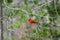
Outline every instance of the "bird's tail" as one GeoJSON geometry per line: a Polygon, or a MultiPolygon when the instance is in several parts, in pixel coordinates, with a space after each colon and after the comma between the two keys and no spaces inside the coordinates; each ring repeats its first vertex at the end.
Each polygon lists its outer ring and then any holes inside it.
{"type": "Polygon", "coordinates": [[[35,23],[40,25],[40,23],[38,22],[35,23]]]}

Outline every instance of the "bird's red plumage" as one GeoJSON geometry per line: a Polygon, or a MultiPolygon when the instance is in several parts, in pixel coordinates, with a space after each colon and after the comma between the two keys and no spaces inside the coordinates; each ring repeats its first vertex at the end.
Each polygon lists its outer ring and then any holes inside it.
{"type": "Polygon", "coordinates": [[[28,20],[30,24],[38,24],[38,22],[36,22],[31,18],[28,20]]]}

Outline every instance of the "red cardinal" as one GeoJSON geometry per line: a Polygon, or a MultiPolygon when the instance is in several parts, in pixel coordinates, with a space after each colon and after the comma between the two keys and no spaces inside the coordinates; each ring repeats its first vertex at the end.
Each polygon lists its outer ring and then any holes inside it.
{"type": "Polygon", "coordinates": [[[37,22],[36,22],[31,18],[28,20],[30,24],[41,24],[37,22]]]}

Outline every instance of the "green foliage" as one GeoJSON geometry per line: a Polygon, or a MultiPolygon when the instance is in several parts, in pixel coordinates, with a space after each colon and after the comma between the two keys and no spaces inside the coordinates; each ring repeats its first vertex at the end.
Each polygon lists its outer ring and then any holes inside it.
{"type": "Polygon", "coordinates": [[[53,21],[53,19],[50,15],[49,17],[49,20],[52,21],[53,21]]]}
{"type": "Polygon", "coordinates": [[[33,31],[32,29],[32,33],[36,33],[36,32],[35,28],[33,31]]]}
{"type": "Polygon", "coordinates": [[[8,27],[9,29],[13,29],[13,25],[11,23],[8,27]]]}
{"type": "Polygon", "coordinates": [[[17,15],[21,15],[19,16],[24,15],[24,14],[25,13],[20,10],[6,10],[5,13],[6,16],[11,18],[12,17],[13,17],[17,15]]]}
{"type": "Polygon", "coordinates": [[[41,29],[37,30],[37,31],[40,37],[41,36],[43,35],[43,29],[41,29]]]}
{"type": "Polygon", "coordinates": [[[38,11],[38,15],[42,16],[43,17],[47,15],[46,13],[42,11],[38,11]]]}
{"type": "Polygon", "coordinates": [[[38,4],[38,0],[34,0],[34,3],[37,4],[38,4]]]}
{"type": "Polygon", "coordinates": [[[50,35],[50,33],[48,29],[43,29],[43,35],[41,36],[45,37],[49,37],[50,35]]]}
{"type": "Polygon", "coordinates": [[[36,16],[30,12],[29,14],[28,12],[29,16],[32,16],[30,17],[36,16]]]}
{"type": "Polygon", "coordinates": [[[0,4],[3,2],[0,0],[0,4]]]}
{"type": "Polygon", "coordinates": [[[9,38],[4,38],[4,40],[9,40],[9,38]]]}
{"type": "Polygon", "coordinates": [[[38,17],[37,16],[34,20],[37,22],[39,22],[40,21],[38,17]]]}
{"type": "Polygon", "coordinates": [[[36,29],[32,30],[32,34],[31,35],[33,39],[35,38],[36,40],[35,36],[40,37],[49,37],[50,35],[49,29],[41,29],[35,30],[36,29]]]}
{"type": "Polygon", "coordinates": [[[58,30],[57,33],[58,34],[60,35],[60,30],[58,30]]]}
{"type": "Polygon", "coordinates": [[[50,5],[46,5],[46,7],[45,7],[48,11],[50,16],[52,17],[56,17],[56,13],[57,14],[55,9],[51,7],[53,6],[50,5]]]}
{"type": "Polygon", "coordinates": [[[29,6],[25,4],[23,5],[22,6],[23,9],[27,9],[28,7],[29,6]]]}
{"type": "MultiPolygon", "coordinates": [[[[6,0],[7,3],[12,3],[14,1],[12,0],[6,0]]],[[[1,3],[5,3],[3,1],[5,0],[1,0],[3,2],[1,3]]]]}
{"type": "Polygon", "coordinates": [[[27,18],[26,16],[22,16],[20,19],[20,22],[24,22],[28,19],[27,18]]]}
{"type": "Polygon", "coordinates": [[[14,1],[12,0],[7,0],[8,3],[12,3],[14,1]]]}
{"type": "Polygon", "coordinates": [[[25,22],[27,19],[27,17],[26,16],[22,16],[19,20],[15,21],[14,23],[9,25],[8,27],[9,29],[13,29],[14,27],[19,28],[21,23],[25,22]]]}
{"type": "Polygon", "coordinates": [[[57,5],[57,9],[59,16],[60,14],[60,5],[57,5]]]}
{"type": "Polygon", "coordinates": [[[58,17],[57,20],[54,22],[59,25],[60,23],[60,19],[58,17]]]}
{"type": "Polygon", "coordinates": [[[5,14],[7,17],[12,17],[13,15],[12,11],[11,10],[7,10],[6,9],[5,14]]]}
{"type": "Polygon", "coordinates": [[[41,26],[46,27],[50,27],[50,25],[46,23],[45,23],[41,26]]]}
{"type": "Polygon", "coordinates": [[[45,7],[48,11],[50,16],[53,17],[59,16],[60,14],[60,10],[59,12],[60,8],[60,6],[57,2],[57,4],[51,3],[50,5],[46,5],[45,7]],[[55,5],[56,5],[57,6],[55,6],[55,5]],[[56,10],[55,8],[56,7],[56,10]],[[58,15],[57,16],[57,14],[58,14],[58,15]]]}
{"type": "Polygon", "coordinates": [[[13,37],[6,37],[8,38],[4,38],[4,40],[19,40],[13,37]]]}

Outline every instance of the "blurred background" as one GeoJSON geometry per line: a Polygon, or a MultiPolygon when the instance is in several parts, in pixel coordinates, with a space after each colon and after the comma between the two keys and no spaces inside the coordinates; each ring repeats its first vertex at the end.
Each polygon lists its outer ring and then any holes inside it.
{"type": "MultiPolygon", "coordinates": [[[[2,16],[0,12],[0,33],[1,35],[0,36],[0,40],[2,35],[3,36],[3,40],[60,40],[60,0],[2,0],[2,7],[3,11],[2,12],[2,16]],[[31,18],[35,20],[34,21],[38,22],[39,23],[41,24],[33,24],[29,23],[29,19],[31,18]],[[1,34],[2,30],[3,32],[3,34],[1,34]],[[2,19],[3,17],[3,20],[1,20],[2,19]]],[[[0,11],[1,13],[1,9],[0,11]]]]}

